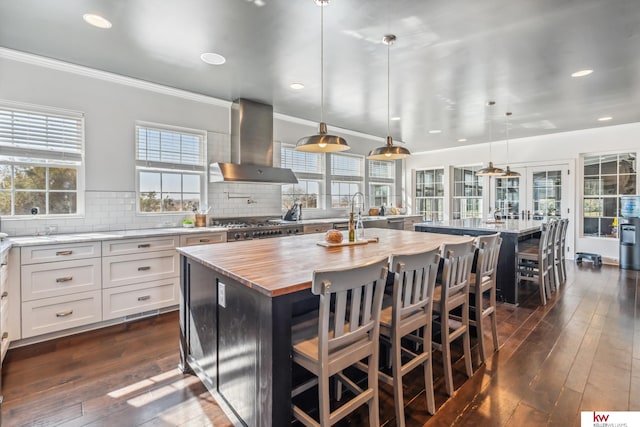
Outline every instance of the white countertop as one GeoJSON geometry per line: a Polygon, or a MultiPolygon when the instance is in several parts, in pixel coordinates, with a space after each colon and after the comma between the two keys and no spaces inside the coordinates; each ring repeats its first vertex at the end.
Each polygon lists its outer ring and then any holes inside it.
{"type": "Polygon", "coordinates": [[[143,229],[114,231],[65,234],[56,234],[37,236],[23,236],[6,238],[2,241],[2,245],[8,244],[10,246],[24,246],[78,242],[100,240],[108,240],[128,238],[149,237],[169,235],[186,234],[213,232],[226,232],[228,228],[222,227],[195,227],[193,228],[179,227],[167,228],[143,229]]]}
{"type": "Polygon", "coordinates": [[[483,231],[490,231],[519,234],[539,230],[543,221],[523,220],[504,220],[495,222],[493,221],[486,221],[478,219],[467,219],[465,220],[450,220],[416,223],[413,227],[422,226],[427,227],[442,228],[461,229],[483,231]]]}
{"type": "MultiPolygon", "coordinates": [[[[349,217],[335,217],[331,218],[327,218],[305,219],[298,221],[291,221],[279,220],[275,219],[269,221],[272,222],[282,224],[293,224],[310,225],[308,224],[346,223],[349,221],[349,217]]],[[[397,219],[415,217],[420,217],[420,215],[401,214],[403,215],[372,216],[366,215],[362,216],[363,221],[381,220],[390,219],[388,220],[397,219]]]]}

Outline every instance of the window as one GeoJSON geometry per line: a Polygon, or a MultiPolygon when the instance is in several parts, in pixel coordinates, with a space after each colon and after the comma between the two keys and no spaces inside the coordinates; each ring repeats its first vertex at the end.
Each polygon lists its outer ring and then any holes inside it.
{"type": "Polygon", "coordinates": [[[637,195],[637,178],[636,153],[621,153],[617,154],[584,156],[583,207],[583,235],[589,236],[616,237],[614,219],[620,215],[620,195],[637,195]]]}
{"type": "Polygon", "coordinates": [[[372,160],[368,160],[369,170],[369,194],[370,206],[392,206],[395,186],[395,161],[372,160]]]}
{"type": "Polygon", "coordinates": [[[481,168],[481,166],[471,166],[467,167],[455,167],[453,170],[453,200],[452,219],[482,218],[482,199],[483,193],[482,178],[475,175],[475,172],[481,168]]]}
{"type": "Polygon", "coordinates": [[[25,107],[14,104],[0,104],[0,215],[14,216],[31,215],[33,208],[38,208],[39,214],[52,215],[73,215],[78,213],[79,197],[82,184],[80,178],[83,165],[84,130],[83,114],[40,107],[25,107]]]}
{"type": "Polygon", "coordinates": [[[362,186],[364,179],[364,160],[362,156],[339,154],[330,153],[331,165],[331,208],[350,208],[353,195],[357,192],[362,192],[362,186]]]}
{"type": "Polygon", "coordinates": [[[281,167],[292,169],[298,179],[298,184],[286,184],[282,186],[282,196],[281,200],[283,209],[287,209],[297,202],[302,204],[303,208],[322,208],[321,190],[324,182],[324,155],[320,153],[312,153],[296,151],[292,146],[282,146],[281,151],[281,167]]]}
{"type": "Polygon", "coordinates": [[[430,220],[442,220],[444,217],[444,169],[432,169],[430,170],[422,170],[416,171],[415,200],[415,204],[417,213],[422,214],[425,219],[430,220]]]}
{"type": "Polygon", "coordinates": [[[137,125],[136,130],[136,170],[138,182],[138,209],[141,213],[188,212],[199,209],[204,199],[205,158],[205,133],[196,131],[152,125],[137,125]]]}

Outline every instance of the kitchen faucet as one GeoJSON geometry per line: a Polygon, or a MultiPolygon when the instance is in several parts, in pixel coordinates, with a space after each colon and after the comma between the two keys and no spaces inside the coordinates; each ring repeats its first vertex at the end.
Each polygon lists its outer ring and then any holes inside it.
{"type": "Polygon", "coordinates": [[[360,208],[357,213],[357,217],[356,221],[355,230],[356,239],[360,240],[364,238],[364,232],[362,220],[362,212],[365,207],[365,196],[362,192],[358,192],[354,193],[351,200],[351,213],[354,214],[354,205],[357,196],[361,199],[361,203],[360,208]]]}

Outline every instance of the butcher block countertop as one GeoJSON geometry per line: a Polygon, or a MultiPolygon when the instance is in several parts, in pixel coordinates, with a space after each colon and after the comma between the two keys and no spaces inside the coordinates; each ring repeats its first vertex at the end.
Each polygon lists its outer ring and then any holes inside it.
{"type": "Polygon", "coordinates": [[[326,247],[316,244],[324,238],[324,234],[315,234],[197,246],[177,248],[179,252],[187,257],[270,297],[275,297],[310,288],[313,270],[344,268],[361,264],[394,254],[418,252],[438,247],[443,243],[456,243],[468,241],[471,237],[386,229],[371,228],[366,230],[365,239],[379,238],[379,242],[361,245],[338,247],[326,247]]]}

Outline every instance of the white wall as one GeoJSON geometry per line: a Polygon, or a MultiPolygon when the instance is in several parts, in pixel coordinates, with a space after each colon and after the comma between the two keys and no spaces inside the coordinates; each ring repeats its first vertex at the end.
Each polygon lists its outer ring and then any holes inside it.
{"type": "MultiPolygon", "coordinates": [[[[575,215],[572,219],[576,239],[575,244],[576,252],[595,252],[612,259],[618,260],[618,240],[605,238],[581,237],[582,191],[582,170],[581,155],[585,154],[640,150],[640,123],[626,125],[606,126],[581,131],[558,133],[544,136],[509,140],[509,166],[514,167],[535,164],[552,163],[565,160],[575,163],[576,172],[573,181],[576,198],[573,211],[575,215]]],[[[490,153],[489,143],[442,150],[436,150],[423,153],[416,153],[405,161],[405,170],[406,192],[410,198],[413,193],[412,174],[414,170],[435,167],[445,167],[445,171],[450,166],[488,164],[490,153]]],[[[493,142],[491,158],[496,166],[506,166],[506,141],[493,142]]]]}

